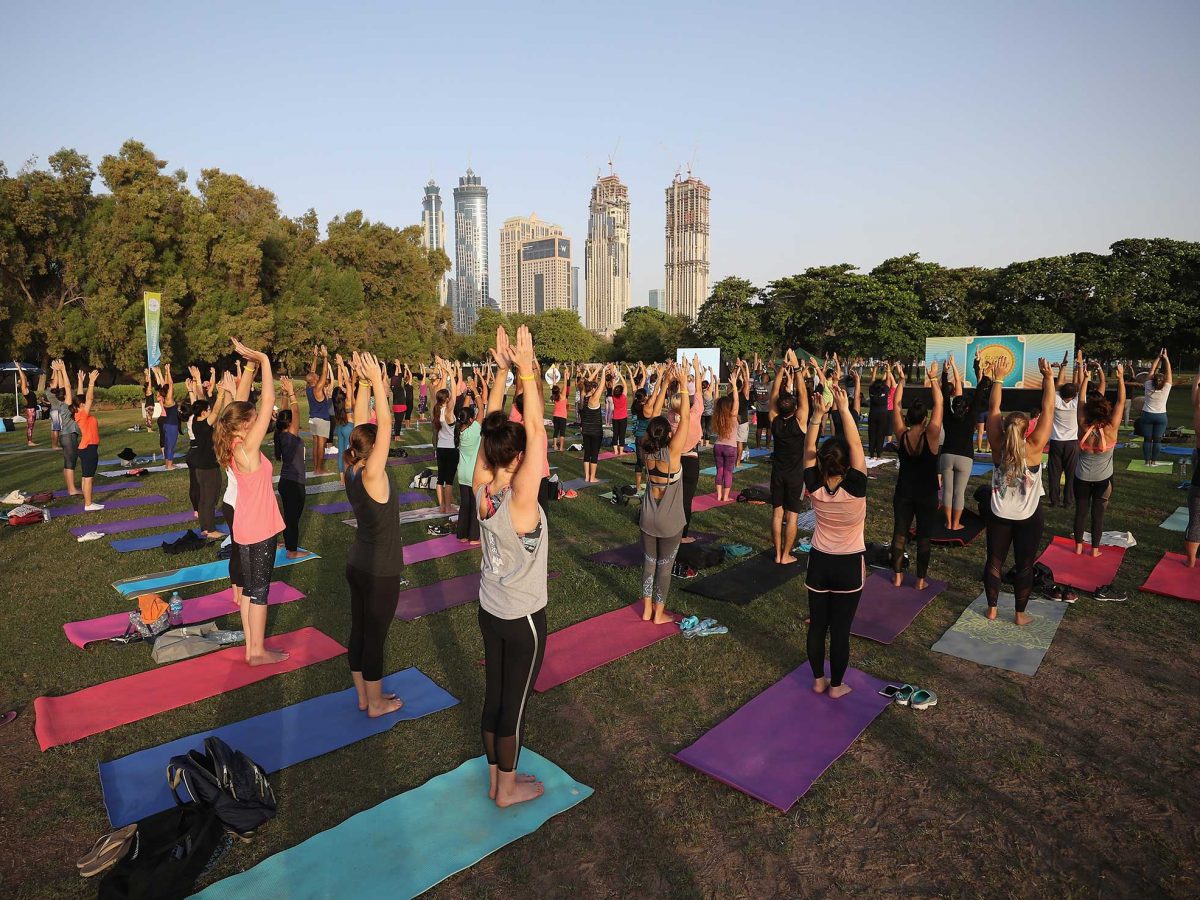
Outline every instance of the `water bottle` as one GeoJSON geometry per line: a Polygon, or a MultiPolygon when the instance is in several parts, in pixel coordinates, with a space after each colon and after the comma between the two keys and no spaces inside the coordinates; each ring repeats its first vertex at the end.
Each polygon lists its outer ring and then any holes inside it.
{"type": "Polygon", "coordinates": [[[168,612],[169,624],[173,627],[179,626],[182,622],[182,616],[183,602],[177,590],[171,596],[168,605],[168,612]]]}

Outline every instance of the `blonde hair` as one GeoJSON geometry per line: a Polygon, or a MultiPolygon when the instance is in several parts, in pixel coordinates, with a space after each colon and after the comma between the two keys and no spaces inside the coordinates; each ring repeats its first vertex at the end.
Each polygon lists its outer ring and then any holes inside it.
{"type": "Polygon", "coordinates": [[[234,401],[225,407],[217,421],[213,437],[213,448],[219,464],[225,469],[233,465],[233,444],[239,438],[243,437],[255,420],[257,415],[255,405],[246,401],[234,401]]]}
{"type": "Polygon", "coordinates": [[[1027,414],[1020,412],[1011,412],[1004,418],[1004,439],[1001,460],[1001,472],[1008,485],[1014,485],[1024,480],[1027,471],[1026,444],[1025,434],[1030,420],[1027,414]]]}

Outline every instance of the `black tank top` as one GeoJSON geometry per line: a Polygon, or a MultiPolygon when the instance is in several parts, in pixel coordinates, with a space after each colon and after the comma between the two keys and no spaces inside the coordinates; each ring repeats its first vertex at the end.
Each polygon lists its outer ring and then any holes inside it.
{"type": "Polygon", "coordinates": [[[403,571],[403,560],[398,507],[398,495],[389,478],[389,496],[387,502],[379,503],[370,496],[362,481],[361,470],[348,469],[346,473],[346,493],[357,520],[356,536],[347,556],[347,565],[368,574],[383,576],[397,575],[403,571]]]}
{"type": "Polygon", "coordinates": [[[899,462],[899,470],[896,488],[896,496],[936,504],[938,487],[938,456],[929,449],[927,436],[923,431],[915,453],[909,452],[910,440],[906,432],[898,442],[897,451],[899,462]]]}

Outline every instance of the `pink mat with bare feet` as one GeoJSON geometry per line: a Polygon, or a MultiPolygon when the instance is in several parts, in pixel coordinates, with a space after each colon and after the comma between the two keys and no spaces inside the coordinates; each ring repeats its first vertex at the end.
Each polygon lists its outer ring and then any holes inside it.
{"type": "Polygon", "coordinates": [[[680,634],[677,624],[656,625],[642,620],[642,603],[637,603],[578,623],[548,635],[544,660],[534,687],[536,691],[543,692],[611,662],[663,640],[680,634]]]}
{"type": "Polygon", "coordinates": [[[1192,602],[1200,602],[1200,562],[1195,568],[1189,568],[1186,564],[1186,558],[1183,554],[1167,552],[1154,568],[1140,590],[1192,602]]]}
{"type": "Polygon", "coordinates": [[[468,543],[461,542],[454,533],[433,538],[403,547],[403,563],[408,565],[440,558],[469,550],[478,550],[479,546],[472,546],[468,543]]]}
{"type": "Polygon", "coordinates": [[[1100,557],[1092,557],[1090,546],[1085,546],[1083,555],[1076,555],[1074,539],[1056,535],[1038,560],[1052,570],[1055,582],[1088,592],[1093,592],[1103,586],[1111,584],[1115,578],[1124,556],[1125,548],[1103,545],[1100,557]]]}
{"type": "Polygon", "coordinates": [[[692,509],[693,514],[705,511],[714,508],[728,505],[737,501],[733,500],[723,501],[718,501],[715,494],[704,494],[693,498],[692,509]]]}
{"type": "Polygon", "coordinates": [[[61,696],[35,698],[35,734],[42,750],[69,743],[171,710],[204,700],[226,692],[341,655],[346,649],[318,629],[307,627],[289,633],[267,637],[267,649],[286,650],[292,655],[282,663],[259,666],[246,665],[244,646],[233,646],[208,654],[110,681],[61,696]]]}

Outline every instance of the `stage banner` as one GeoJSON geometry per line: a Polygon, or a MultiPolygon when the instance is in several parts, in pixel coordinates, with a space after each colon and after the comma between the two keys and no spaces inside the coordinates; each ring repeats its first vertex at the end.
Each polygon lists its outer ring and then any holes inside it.
{"type": "Polygon", "coordinates": [[[678,348],[676,362],[681,365],[686,362],[689,366],[694,356],[699,356],[702,369],[706,378],[710,368],[719,382],[721,378],[721,348],[678,348]]]}
{"type": "Polygon", "coordinates": [[[161,293],[155,292],[144,292],[143,297],[147,352],[147,366],[152,367],[158,366],[161,360],[160,335],[161,303],[161,293]]]}
{"type": "Polygon", "coordinates": [[[1019,389],[1036,389],[1041,387],[1041,378],[1038,368],[1038,358],[1044,358],[1055,364],[1062,362],[1065,354],[1068,360],[1068,373],[1073,372],[1075,337],[1074,333],[1054,333],[1048,334],[941,337],[927,339],[924,363],[927,367],[934,361],[944,366],[948,358],[953,357],[966,383],[972,386],[977,382],[972,364],[978,351],[981,361],[992,361],[1003,387],[1019,389]]]}

